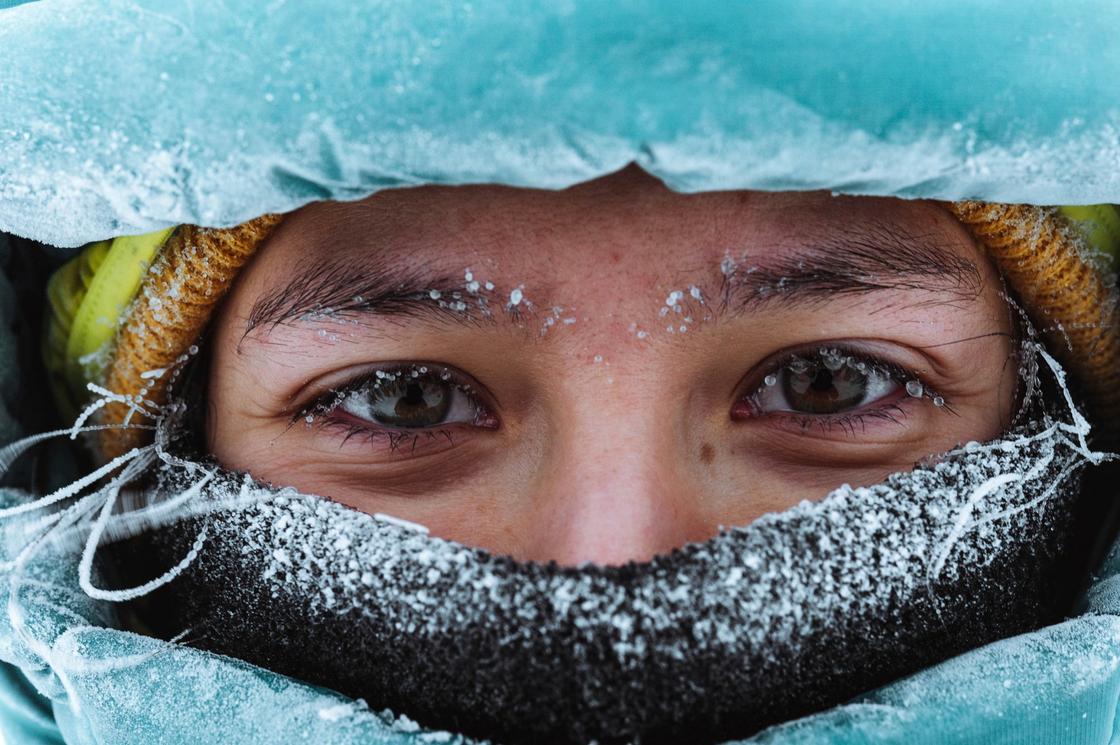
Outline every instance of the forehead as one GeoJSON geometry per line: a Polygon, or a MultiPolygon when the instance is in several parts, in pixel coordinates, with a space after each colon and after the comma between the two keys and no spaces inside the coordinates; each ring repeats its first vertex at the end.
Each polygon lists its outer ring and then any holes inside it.
{"type": "Polygon", "coordinates": [[[289,215],[268,247],[273,278],[290,277],[314,260],[352,261],[356,271],[389,263],[423,267],[454,276],[472,267],[507,283],[529,283],[550,288],[601,281],[604,274],[661,282],[686,279],[690,273],[708,273],[727,256],[746,261],[826,249],[840,236],[849,241],[879,242],[884,253],[913,239],[936,242],[948,252],[975,256],[972,242],[958,223],[938,204],[881,198],[833,197],[823,192],[718,192],[690,195],[675,193],[641,172],[624,172],[558,192],[493,186],[427,187],[385,191],[362,201],[318,203],[289,215]]]}

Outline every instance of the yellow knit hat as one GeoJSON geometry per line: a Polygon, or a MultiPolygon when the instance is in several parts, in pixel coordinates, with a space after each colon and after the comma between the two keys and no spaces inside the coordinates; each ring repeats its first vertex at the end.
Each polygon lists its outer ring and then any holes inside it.
{"type": "Polygon", "coordinates": [[[1120,319],[1113,266],[1120,251],[1120,215],[1114,205],[1056,208],[968,201],[947,205],[996,263],[1007,282],[1022,301],[1031,320],[1045,336],[1049,347],[1088,397],[1090,418],[1108,430],[1114,430],[1120,410],[1120,319]]]}
{"type": "MultiPolygon", "coordinates": [[[[280,216],[266,215],[231,229],[205,229],[192,226],[91,244],[53,276],[47,289],[51,316],[47,321],[44,355],[55,396],[65,413],[72,416],[89,397],[87,383],[96,381],[115,394],[138,397],[157,407],[165,403],[170,376],[164,373],[178,364],[197,341],[212,312],[240,270],[280,221],[280,216]]],[[[1120,216],[1112,205],[1057,208],[975,202],[945,203],[993,259],[1057,355],[1089,397],[1092,418],[1111,426],[1120,410],[1120,327],[1111,264],[1120,251],[1120,216]]],[[[125,428],[101,431],[97,445],[103,458],[112,458],[151,438],[150,430],[125,428]]],[[[107,405],[98,420],[101,424],[148,423],[124,402],[107,405]]]]}
{"type": "MultiPolygon", "coordinates": [[[[44,361],[55,398],[66,417],[73,415],[92,397],[86,384],[96,382],[113,393],[146,401],[149,409],[165,403],[172,370],[188,354],[241,268],[263,243],[282,217],[266,215],[230,229],[210,229],[184,225],[172,230],[90,244],[78,256],[58,270],[48,282],[47,293],[50,315],[44,326],[44,361]]],[[[150,430],[134,428],[101,430],[96,444],[101,457],[109,459],[151,439],[150,430]]],[[[98,424],[152,424],[125,402],[113,402],[99,412],[98,424]]]]}

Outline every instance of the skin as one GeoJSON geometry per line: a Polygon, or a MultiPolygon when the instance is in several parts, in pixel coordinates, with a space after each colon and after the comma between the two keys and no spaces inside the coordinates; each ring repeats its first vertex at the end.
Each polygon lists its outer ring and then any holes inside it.
{"type": "Polygon", "coordinates": [[[212,327],[207,426],[208,447],[224,466],[352,506],[421,523],[434,534],[523,559],[614,564],[647,558],[808,499],[817,499],[842,483],[865,486],[965,441],[991,439],[1007,426],[1015,395],[1014,331],[998,274],[962,227],[939,204],[811,193],[718,192],[678,195],[634,167],[557,193],[491,186],[429,187],[388,191],[356,203],[317,203],[291,214],[241,273],[212,327]],[[391,266],[444,275],[464,284],[465,271],[495,287],[486,292],[488,318],[469,293],[468,324],[438,317],[416,318],[357,310],[296,316],[276,324],[251,322],[263,298],[293,295],[305,273],[318,261],[332,261],[357,279],[391,266]],[[884,229],[931,245],[971,271],[964,282],[943,272],[901,279],[879,270],[888,289],[785,298],[783,287],[753,288],[757,300],[731,312],[719,305],[729,280],[747,282],[753,265],[818,256],[829,235],[855,236],[879,255],[901,248],[878,244],[884,229]],[[415,433],[354,432],[355,417],[312,401],[383,364],[403,360],[450,366],[470,382],[486,410],[478,419],[415,433]],[[883,399],[834,416],[783,411],[752,396],[769,374],[791,375],[780,358],[791,349],[808,357],[835,345],[907,369],[883,399]],[[680,314],[665,303],[675,289],[684,293],[680,314]],[[906,394],[907,379],[922,381],[921,397],[906,394]],[[522,286],[523,301],[510,310],[510,292],[522,286]]]}

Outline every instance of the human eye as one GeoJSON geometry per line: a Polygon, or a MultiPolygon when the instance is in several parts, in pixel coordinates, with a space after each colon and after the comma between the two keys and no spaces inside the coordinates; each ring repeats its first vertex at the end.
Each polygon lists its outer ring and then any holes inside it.
{"type": "Polygon", "coordinates": [[[454,429],[497,429],[498,421],[491,407],[484,403],[479,388],[462,372],[438,363],[404,362],[386,364],[366,369],[350,380],[332,388],[298,411],[292,419],[342,435],[342,443],[358,436],[372,443],[383,442],[394,452],[415,452],[418,446],[436,440],[453,445],[451,433],[454,429]]]}
{"type": "Polygon", "coordinates": [[[944,399],[923,382],[919,374],[898,364],[864,352],[833,346],[822,346],[784,354],[763,367],[765,373],[749,387],[732,409],[734,419],[771,417],[788,420],[807,430],[816,428],[824,432],[836,427],[854,434],[856,427],[866,428],[870,419],[899,423],[909,412],[907,407],[924,399],[935,407],[950,410],[944,399]]]}

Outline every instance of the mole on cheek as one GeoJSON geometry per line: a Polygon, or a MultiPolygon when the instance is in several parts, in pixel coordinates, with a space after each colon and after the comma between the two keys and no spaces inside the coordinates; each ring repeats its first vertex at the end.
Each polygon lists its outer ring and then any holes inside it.
{"type": "Polygon", "coordinates": [[[704,443],[700,450],[700,460],[705,464],[711,464],[714,459],[715,453],[713,446],[708,443],[704,443]]]}

